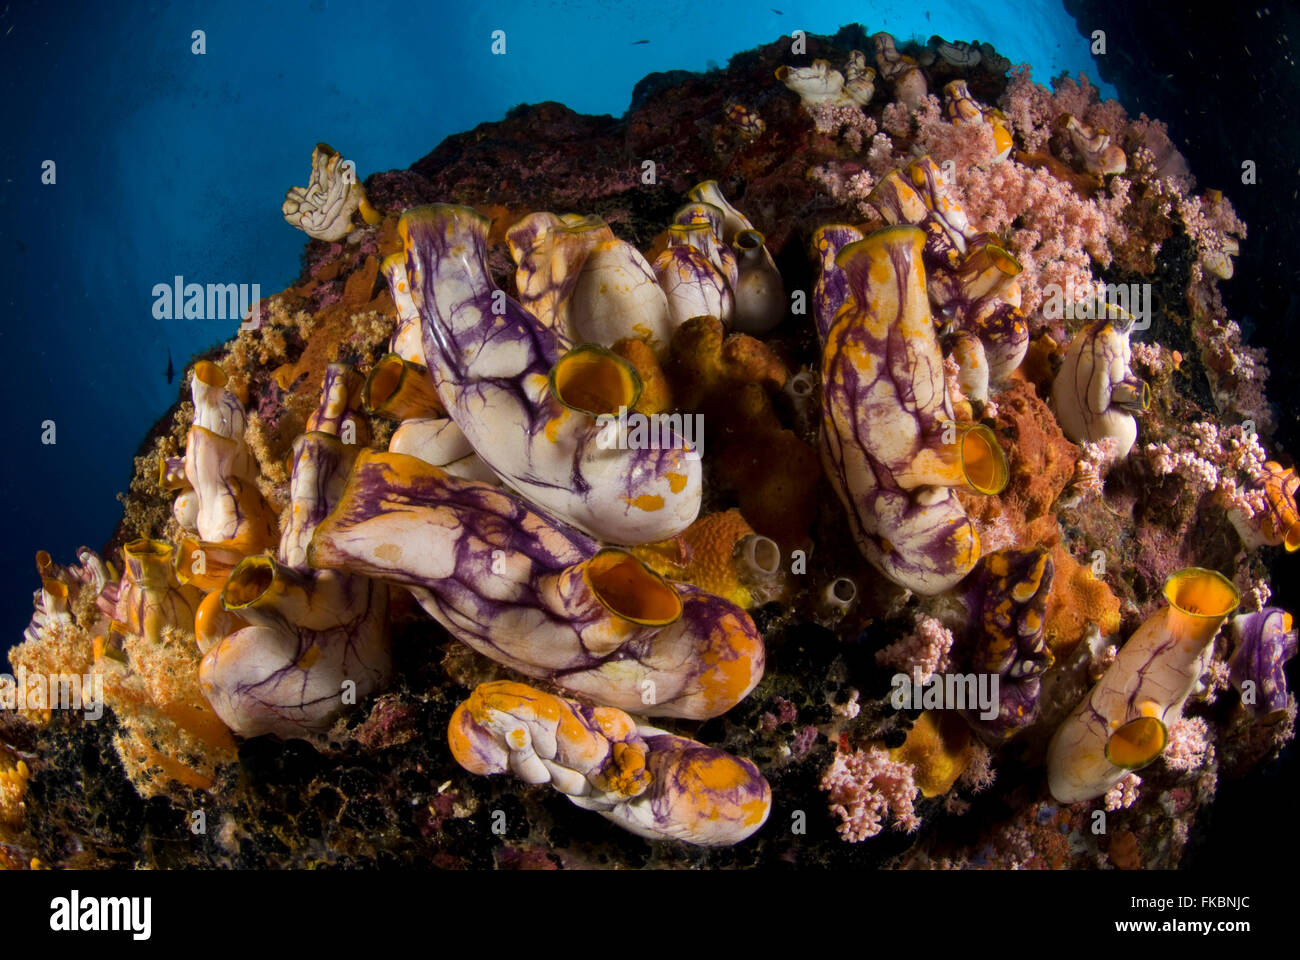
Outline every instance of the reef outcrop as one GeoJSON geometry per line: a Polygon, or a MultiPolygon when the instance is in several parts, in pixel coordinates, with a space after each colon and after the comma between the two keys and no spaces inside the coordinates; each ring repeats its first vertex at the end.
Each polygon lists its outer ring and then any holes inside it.
{"type": "Polygon", "coordinates": [[[364,177],[323,143],[282,212],[309,236],[298,280],[260,305],[261,319],[190,365],[186,390],[142,450],[114,541],[65,565],[38,554],[34,617],[9,659],[16,673],[85,680],[74,702],[0,680],[0,865],[148,867],[1013,867],[1178,866],[1218,780],[1268,763],[1294,735],[1295,698],[1283,671],[1297,649],[1287,596],[1271,597],[1270,570],[1300,544],[1295,470],[1274,445],[1263,354],[1247,346],[1218,294],[1246,237],[1226,195],[1196,187],[1157,120],[1131,117],[1080,78],[1042,86],[987,44],[933,38],[924,46],[852,25],[792,56],[788,39],[737,55],[724,70],[646,77],[623,118],[587,117],[545,102],[448,139],[411,167],[364,177]],[[210,828],[185,844],[160,829],[200,808],[210,828]],[[806,834],[769,822],[777,810],[807,814],[806,834]]]}

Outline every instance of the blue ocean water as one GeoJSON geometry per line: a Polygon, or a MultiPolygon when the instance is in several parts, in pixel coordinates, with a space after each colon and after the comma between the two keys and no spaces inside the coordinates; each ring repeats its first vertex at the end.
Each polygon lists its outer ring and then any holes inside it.
{"type": "Polygon", "coordinates": [[[449,135],[501,117],[519,102],[560,101],[580,112],[622,114],[636,82],[649,72],[725,65],[733,54],[798,30],[827,34],[852,21],[907,37],[989,41],[1014,63],[1029,62],[1041,82],[1062,71],[1098,77],[1084,37],[1059,2],[1023,0],[1012,8],[1002,4],[773,0],[616,4],[584,2],[445,4],[238,1],[215,3],[10,3],[0,13],[0,61],[3,65],[3,326],[7,366],[3,389],[9,444],[0,486],[8,534],[0,571],[0,650],[19,640],[38,581],[31,558],[39,548],[68,563],[80,544],[99,549],[116,527],[136,448],[149,428],[177,398],[189,357],[231,336],[238,321],[157,320],[152,288],[182,275],[188,283],[257,283],[266,297],[296,278],[305,236],[285,223],[279,209],[287,188],[307,181],[312,145],[324,139],[356,163],[359,174],[411,165],[449,135]],[[494,30],[506,31],[506,55],[490,52],[494,30]],[[46,160],[54,162],[54,183],[41,183],[46,160]],[[192,52],[200,29],[206,52],[192,52]]]}

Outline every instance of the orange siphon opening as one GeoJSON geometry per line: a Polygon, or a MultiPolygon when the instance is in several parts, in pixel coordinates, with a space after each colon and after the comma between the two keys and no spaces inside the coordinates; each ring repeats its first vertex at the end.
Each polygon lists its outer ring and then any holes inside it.
{"type": "Polygon", "coordinates": [[[1201,568],[1191,567],[1176,572],[1169,577],[1164,586],[1165,597],[1172,606],[1184,613],[1196,616],[1215,617],[1224,617],[1237,607],[1240,598],[1236,587],[1219,572],[1201,568]]]}
{"type": "Polygon", "coordinates": [[[590,344],[575,347],[559,360],[551,371],[550,382],[552,393],[565,406],[594,416],[617,413],[621,407],[631,408],[639,397],[641,389],[640,379],[634,368],[625,360],[605,348],[590,344]]]}
{"type": "Polygon", "coordinates": [[[1116,766],[1133,769],[1143,766],[1155,759],[1164,749],[1168,741],[1168,731],[1164,724],[1156,717],[1139,717],[1125,724],[1109,738],[1105,750],[1107,759],[1116,766]]]}
{"type": "Polygon", "coordinates": [[[378,409],[393,396],[401,382],[405,369],[402,358],[396,354],[388,354],[378,361],[365,385],[364,405],[371,411],[378,409]]]}
{"type": "Polygon", "coordinates": [[[1009,469],[1005,455],[991,430],[984,425],[974,425],[963,434],[961,447],[962,467],[966,481],[977,493],[991,495],[999,493],[1005,488],[1009,478],[1009,469]]]}
{"type": "Polygon", "coordinates": [[[227,609],[245,607],[255,602],[269,590],[274,580],[274,568],[267,558],[253,557],[240,562],[230,574],[222,593],[222,601],[227,609]]]}
{"type": "Polygon", "coordinates": [[[587,563],[584,574],[587,583],[600,602],[614,614],[632,622],[649,625],[664,625],[678,620],[682,611],[681,597],[669,583],[648,568],[632,555],[618,549],[607,549],[601,551],[587,563]]]}
{"type": "Polygon", "coordinates": [[[205,385],[216,388],[224,387],[228,382],[228,377],[222,367],[209,361],[200,361],[194,365],[193,376],[205,385]]]}

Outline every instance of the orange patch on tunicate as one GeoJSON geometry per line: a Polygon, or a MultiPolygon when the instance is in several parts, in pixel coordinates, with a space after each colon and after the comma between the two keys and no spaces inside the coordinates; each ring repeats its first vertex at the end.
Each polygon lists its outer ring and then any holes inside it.
{"type": "Polygon", "coordinates": [[[475,762],[475,753],[466,731],[467,727],[474,722],[470,717],[469,700],[457,707],[449,723],[448,732],[448,744],[454,759],[464,768],[474,773],[486,774],[488,770],[475,762]]]}
{"type": "Polygon", "coordinates": [[[614,742],[611,747],[611,755],[614,761],[605,771],[604,788],[623,796],[637,796],[644,792],[650,782],[646,771],[645,748],[639,745],[622,742],[614,742]]]}
{"type": "Polygon", "coordinates": [[[732,757],[725,755],[719,755],[704,761],[697,762],[691,766],[691,772],[703,787],[712,791],[732,790],[745,785],[749,779],[748,771],[732,757]]]}
{"type": "Polygon", "coordinates": [[[405,486],[430,479],[445,479],[448,475],[445,470],[413,456],[379,451],[362,450],[358,458],[358,463],[378,463],[384,471],[386,483],[405,486]]]}
{"type": "Polygon", "coordinates": [[[851,368],[864,380],[871,380],[875,378],[876,359],[868,349],[864,341],[856,338],[841,341],[841,348],[839,353],[844,359],[844,363],[851,368]]]}
{"type": "Polygon", "coordinates": [[[397,544],[385,544],[375,548],[374,553],[377,558],[394,564],[400,561],[403,551],[397,544]]]}
{"type": "Polygon", "coordinates": [[[560,414],[548,420],[544,430],[547,440],[552,443],[558,443],[559,429],[568,411],[564,409],[560,414]]]}
{"type": "Polygon", "coordinates": [[[563,741],[574,751],[589,750],[592,732],[576,718],[568,701],[520,683],[509,681],[496,681],[479,685],[466,703],[471,715],[480,723],[486,722],[488,710],[496,710],[521,719],[532,718],[556,724],[556,737],[563,741]]]}
{"type": "Polygon", "coordinates": [[[980,550],[978,534],[973,524],[968,522],[957,527],[953,532],[951,536],[954,558],[954,565],[969,567],[973,566],[979,555],[980,550]]]}
{"type": "Polygon", "coordinates": [[[747,802],[741,805],[741,817],[743,826],[751,826],[762,821],[768,812],[770,805],[770,798],[764,797],[747,802]]]}
{"type": "Polygon", "coordinates": [[[664,498],[658,495],[642,494],[634,498],[623,498],[628,504],[642,510],[649,512],[653,512],[662,509],[664,505],[664,498]]]}
{"type": "Polygon", "coordinates": [[[754,682],[753,637],[737,623],[732,625],[729,617],[723,619],[714,632],[709,646],[703,653],[701,659],[707,668],[700,678],[700,684],[707,703],[707,714],[711,716],[724,712],[740,700],[754,682]]]}
{"type": "Polygon", "coordinates": [[[874,286],[883,287],[890,283],[894,277],[892,265],[888,256],[882,253],[871,258],[869,270],[869,276],[874,286]]]}
{"type": "Polygon", "coordinates": [[[628,738],[636,732],[635,722],[623,711],[610,707],[594,707],[591,715],[598,725],[603,734],[613,740],[620,740],[628,738]]]}

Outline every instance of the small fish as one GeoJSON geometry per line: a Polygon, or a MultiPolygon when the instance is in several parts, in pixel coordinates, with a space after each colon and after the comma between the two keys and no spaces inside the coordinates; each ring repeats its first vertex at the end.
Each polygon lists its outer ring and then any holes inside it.
{"type": "Polygon", "coordinates": [[[167,367],[165,373],[168,385],[173,384],[175,373],[172,356],[168,346],[167,355],[167,367]]]}
{"type": "Polygon", "coordinates": [[[771,11],[779,15],[783,15],[783,11],[780,10],[775,8],[769,8],[771,11]]]}
{"type": "Polygon", "coordinates": [[[643,40],[633,41],[630,45],[637,45],[650,44],[650,40],[644,39],[643,40]]]}

